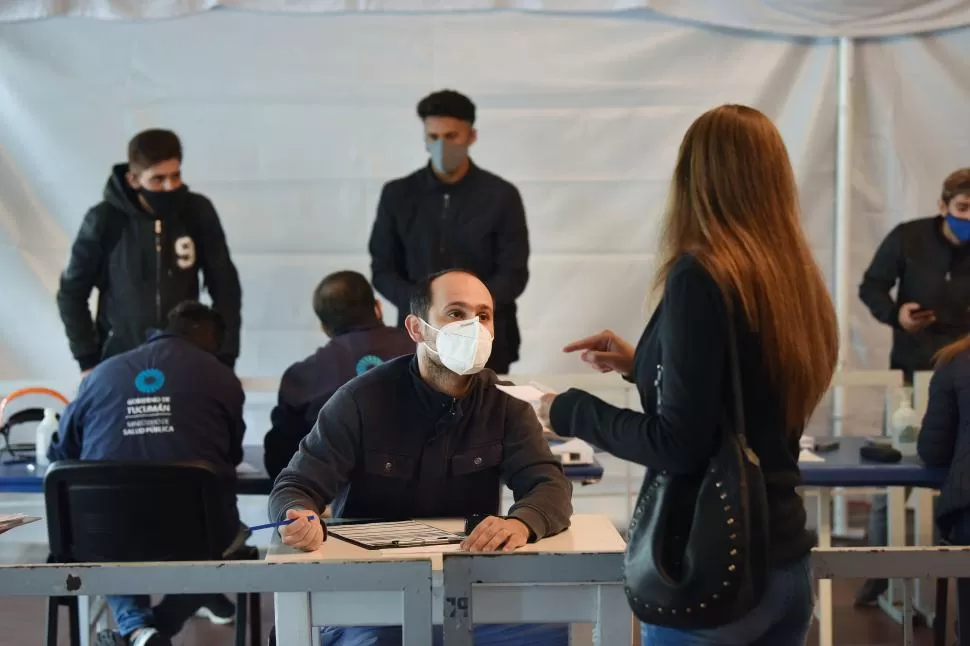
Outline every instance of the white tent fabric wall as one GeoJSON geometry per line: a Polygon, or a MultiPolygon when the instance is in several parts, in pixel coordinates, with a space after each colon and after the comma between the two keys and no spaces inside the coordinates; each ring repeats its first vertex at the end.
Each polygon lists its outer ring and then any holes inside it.
{"type": "MultiPolygon", "coordinates": [[[[754,35],[677,22],[650,14],[544,15],[515,12],[377,15],[277,14],[220,11],[149,23],[63,19],[0,24],[0,272],[4,287],[0,310],[0,380],[76,380],[53,299],[58,276],[84,211],[98,199],[110,165],[122,159],[127,138],[142,128],[160,125],[175,128],[186,142],[186,176],[193,188],[211,196],[219,208],[244,287],[243,349],[237,372],[247,376],[275,376],[322,341],[308,302],[313,285],[327,272],[346,267],[369,273],[366,243],[380,186],[425,162],[414,104],[427,91],[452,85],[470,94],[479,105],[481,139],[474,152],[476,161],[517,183],[526,202],[533,248],[530,286],[520,302],[524,341],[520,372],[573,372],[579,365],[557,350],[568,339],[608,325],[635,339],[642,326],[657,224],[678,142],[691,119],[720,102],[749,102],[774,117],[786,138],[801,186],[805,228],[832,286],[836,55],[834,41],[754,35]]],[[[933,212],[941,178],[970,160],[965,124],[970,32],[958,30],[919,37],[861,41],[856,49],[851,281],[858,281],[879,241],[897,222],[933,212]]],[[[853,297],[850,367],[885,367],[890,335],[853,297]]],[[[250,411],[246,418],[257,437],[266,426],[266,411],[250,411]]]]}
{"type": "Polygon", "coordinates": [[[777,34],[814,36],[885,36],[920,33],[970,24],[970,1],[966,0],[7,0],[0,8],[0,21],[30,20],[55,16],[69,16],[112,20],[175,17],[220,8],[276,13],[419,12],[514,10],[542,12],[590,13],[652,11],[666,16],[718,26],[777,34]]]}
{"type": "Polygon", "coordinates": [[[476,99],[481,113],[475,160],[518,184],[526,202],[533,249],[530,286],[521,301],[524,348],[518,371],[575,371],[578,362],[558,352],[564,341],[609,325],[635,339],[642,326],[656,228],[679,139],[689,123],[706,108],[728,101],[756,104],[777,120],[786,137],[803,191],[806,226],[821,264],[831,268],[834,137],[834,46],[717,31],[663,20],[516,14],[284,16],[213,12],[170,21],[122,23],[61,19],[0,25],[0,144],[4,153],[0,170],[1,268],[7,287],[0,314],[3,331],[0,378],[53,377],[74,372],[52,301],[57,277],[85,208],[97,201],[110,165],[122,157],[127,138],[140,129],[161,124],[178,130],[186,144],[185,176],[193,188],[209,195],[219,208],[244,288],[242,355],[236,369],[242,375],[275,376],[322,341],[309,306],[310,291],[324,273],[344,267],[368,272],[366,243],[381,183],[425,162],[414,104],[426,91],[455,85],[476,99]]]}
{"type": "MultiPolygon", "coordinates": [[[[857,45],[857,104],[851,229],[852,277],[857,280],[870,262],[876,247],[888,231],[899,222],[936,213],[942,181],[954,169],[970,166],[970,132],[963,124],[970,95],[970,30],[961,29],[923,37],[861,42],[857,45]]],[[[891,339],[888,328],[877,323],[858,299],[853,299],[851,326],[855,356],[851,366],[880,368],[886,365],[891,339]]]]}

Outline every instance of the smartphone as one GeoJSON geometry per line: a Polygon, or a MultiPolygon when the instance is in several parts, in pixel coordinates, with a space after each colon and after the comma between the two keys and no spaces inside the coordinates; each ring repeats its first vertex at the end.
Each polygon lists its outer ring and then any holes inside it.
{"type": "Polygon", "coordinates": [[[817,440],[815,446],[815,452],[818,453],[830,452],[836,450],[839,446],[839,440],[817,440]]]}

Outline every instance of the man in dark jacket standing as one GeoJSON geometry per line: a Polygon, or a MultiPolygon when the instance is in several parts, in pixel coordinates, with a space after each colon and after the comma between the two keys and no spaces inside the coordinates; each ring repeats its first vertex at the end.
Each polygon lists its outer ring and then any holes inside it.
{"type": "MultiPolygon", "coordinates": [[[[339,389],[321,410],[312,430],[275,483],[269,502],[271,519],[294,519],[280,531],[285,544],[308,551],[316,550],[326,537],[320,514],[331,502],[335,518],[402,520],[414,518],[465,518],[478,514],[487,516],[468,536],[463,547],[472,551],[511,550],[567,529],[571,515],[571,485],[544,438],[532,407],[496,389],[496,374],[484,369],[491,345],[493,304],[486,286],[475,277],[459,270],[431,277],[415,288],[406,324],[409,335],[419,344],[417,355],[397,358],[377,367],[339,389]],[[500,515],[502,483],[512,490],[515,502],[504,517],[500,515]]],[[[478,626],[475,631],[475,644],[526,644],[542,646],[568,644],[568,632],[562,626],[478,626]]],[[[400,644],[400,628],[328,628],[323,629],[323,646],[400,644]]]]}
{"type": "MultiPolygon", "coordinates": [[[[213,356],[224,341],[225,327],[218,313],[195,301],[180,304],[169,314],[167,327],[141,346],[101,362],[82,382],[76,398],[68,406],[60,422],[58,438],[48,451],[49,460],[119,460],[140,462],[205,461],[225,477],[227,494],[224,508],[215,510],[225,533],[219,537],[224,548],[242,543],[235,494],[236,467],[242,459],[244,393],[237,377],[213,356]]],[[[132,646],[166,646],[188,618],[196,613],[222,625],[233,621],[235,606],[221,594],[167,596],[152,609],[148,595],[114,595],[106,597],[125,642],[109,631],[99,635],[98,646],[126,643],[132,646]]]]}
{"type": "Polygon", "coordinates": [[[468,269],[484,280],[495,300],[495,339],[488,367],[500,374],[507,374],[510,364],[519,359],[520,335],[517,320],[516,300],[525,289],[528,279],[529,242],[523,203],[517,189],[509,182],[476,166],[468,156],[468,149],[476,140],[475,121],[476,107],[468,98],[456,91],[444,90],[425,97],[417,106],[417,113],[424,125],[425,144],[431,158],[427,166],[403,178],[389,182],[383,188],[369,244],[374,287],[398,308],[398,327],[404,326],[411,289],[416,283],[435,272],[454,267],[468,269]]]}
{"type": "MultiPolygon", "coordinates": [[[[893,339],[889,368],[902,371],[906,385],[912,385],[914,372],[933,369],[933,356],[945,346],[970,333],[970,174],[970,167],[952,172],[943,183],[936,215],[901,223],[894,228],[880,245],[860,285],[859,295],[876,319],[893,328],[893,339]],[[890,292],[894,287],[896,291],[895,299],[890,292]]],[[[868,543],[874,546],[884,546],[888,538],[886,496],[874,496],[869,518],[868,543]]],[[[873,579],[866,582],[857,594],[856,605],[872,605],[889,585],[885,579],[873,579]]]]}
{"type": "Polygon", "coordinates": [[[406,331],[383,325],[381,307],[366,277],[354,271],[341,271],[326,276],[313,292],[313,307],[324,333],[330,338],[329,342],[307,358],[290,366],[284,373],[279,386],[278,403],[271,412],[271,429],[264,438],[264,461],[268,473],[274,480],[297,451],[300,441],[312,428],[322,407],[339,388],[352,379],[393,358],[414,353],[415,345],[406,331]]]}
{"type": "Polygon", "coordinates": [[[953,172],[944,181],[936,215],[902,223],[892,230],[879,247],[860,285],[859,296],[877,320],[892,327],[894,335],[889,368],[903,371],[907,383],[911,384],[914,371],[932,370],[935,352],[970,332],[970,244],[970,167],[953,172]],[[893,288],[898,289],[895,298],[890,294],[893,288]]]}
{"type": "Polygon", "coordinates": [[[86,214],[73,244],[67,267],[61,275],[57,303],[73,355],[84,375],[105,359],[141,345],[148,329],[164,327],[164,315],[181,301],[199,299],[199,271],[217,311],[227,323],[226,341],[219,351],[219,359],[232,368],[238,356],[241,300],[240,280],[227,248],[224,232],[212,203],[204,196],[190,192],[181,177],[182,147],[174,132],[155,129],[139,133],[128,144],[128,163],[115,166],[104,190],[104,200],[86,214]],[[99,292],[97,313],[93,321],[87,303],[94,288],[99,292]]]}

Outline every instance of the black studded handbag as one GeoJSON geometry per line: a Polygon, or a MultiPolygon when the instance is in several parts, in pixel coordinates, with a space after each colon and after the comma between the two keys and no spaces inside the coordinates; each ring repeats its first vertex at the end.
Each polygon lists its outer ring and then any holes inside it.
{"type": "Polygon", "coordinates": [[[646,474],[629,528],[629,537],[625,560],[625,590],[634,614],[645,623],[683,629],[715,628],[739,619],[756,606],[763,596],[768,574],[768,511],[764,478],[757,455],[748,447],[746,440],[739,358],[733,318],[729,309],[729,353],[732,411],[726,412],[717,450],[703,474],[688,476],[650,470],[646,474]]]}

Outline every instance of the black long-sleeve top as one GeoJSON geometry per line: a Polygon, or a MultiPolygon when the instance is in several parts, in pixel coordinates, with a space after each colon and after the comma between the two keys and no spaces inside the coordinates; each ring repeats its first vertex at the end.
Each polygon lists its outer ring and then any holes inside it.
{"type": "MultiPolygon", "coordinates": [[[[579,437],[625,460],[674,473],[691,474],[704,470],[716,449],[732,396],[728,347],[728,313],[721,291],[710,274],[693,256],[685,255],[674,264],[666,283],[664,297],[643,334],[636,350],[634,371],[631,376],[641,396],[644,413],[617,408],[583,391],[572,389],[556,397],[551,410],[552,427],[556,434],[579,437]]],[[[768,377],[759,335],[752,331],[737,303],[735,320],[748,442],[759,457],[768,485],[771,562],[781,565],[804,556],[814,544],[815,538],[806,528],[805,507],[795,488],[802,484],[798,463],[800,429],[785,428],[781,396],[768,377]]]]}

